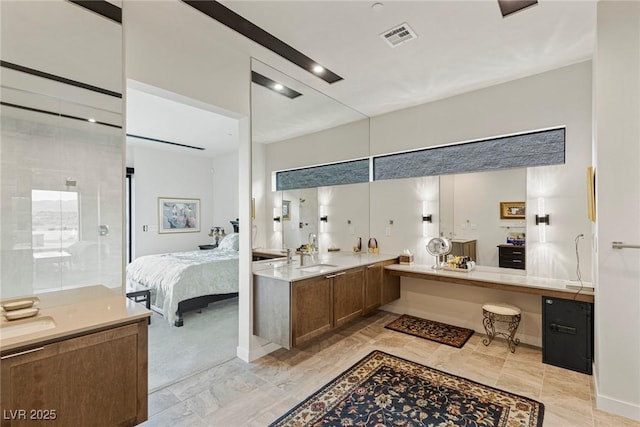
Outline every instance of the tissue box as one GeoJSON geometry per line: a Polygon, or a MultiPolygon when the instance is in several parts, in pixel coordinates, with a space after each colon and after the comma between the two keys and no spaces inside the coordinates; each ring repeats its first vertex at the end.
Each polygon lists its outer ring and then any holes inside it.
{"type": "Polygon", "coordinates": [[[412,264],[414,260],[414,255],[399,255],[399,264],[408,265],[412,264]]]}

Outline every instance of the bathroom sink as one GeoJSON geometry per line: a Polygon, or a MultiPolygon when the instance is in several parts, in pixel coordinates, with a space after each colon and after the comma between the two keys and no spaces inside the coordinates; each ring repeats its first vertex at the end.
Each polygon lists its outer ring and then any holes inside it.
{"type": "Polygon", "coordinates": [[[329,269],[337,267],[337,265],[320,263],[321,264],[316,264],[312,265],[299,267],[298,269],[304,272],[314,273],[317,272],[323,272],[329,269]]]}
{"type": "Polygon", "coordinates": [[[4,339],[8,339],[24,335],[38,332],[54,328],[56,324],[54,320],[50,317],[46,316],[44,317],[38,317],[27,319],[14,321],[3,323],[0,327],[0,338],[4,339]]]}
{"type": "Polygon", "coordinates": [[[284,260],[276,260],[263,264],[272,267],[280,267],[290,265],[296,263],[293,260],[288,263],[287,263],[286,259],[284,260]]]}

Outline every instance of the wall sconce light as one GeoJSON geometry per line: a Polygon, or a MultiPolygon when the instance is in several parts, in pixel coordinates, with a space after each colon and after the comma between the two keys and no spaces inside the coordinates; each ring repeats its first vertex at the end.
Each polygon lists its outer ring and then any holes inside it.
{"type": "Polygon", "coordinates": [[[279,216],[277,216],[273,218],[274,223],[275,222],[279,222],[278,223],[281,221],[281,217],[279,216]]]}
{"type": "Polygon", "coordinates": [[[429,224],[432,224],[433,220],[433,215],[426,212],[429,212],[429,204],[427,201],[423,201],[422,204],[422,212],[423,236],[426,236],[425,237],[429,236],[429,224]]]}
{"type": "Polygon", "coordinates": [[[536,214],[535,219],[536,225],[543,224],[549,225],[549,215],[547,214],[543,216],[537,215],[536,214]]]}
{"type": "Polygon", "coordinates": [[[328,221],[328,217],[329,216],[325,215],[320,217],[320,221],[327,223],[328,221]]]}
{"type": "Polygon", "coordinates": [[[546,225],[550,224],[549,214],[545,214],[545,202],[543,197],[538,197],[538,214],[535,215],[535,224],[540,225],[539,230],[539,241],[543,243],[546,242],[546,225]]]}

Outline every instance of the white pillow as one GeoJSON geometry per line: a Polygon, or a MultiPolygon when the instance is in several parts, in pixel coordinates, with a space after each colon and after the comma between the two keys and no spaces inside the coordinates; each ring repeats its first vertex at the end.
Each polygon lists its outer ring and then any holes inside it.
{"type": "Polygon", "coordinates": [[[239,251],[239,233],[232,233],[225,236],[220,242],[218,246],[219,249],[228,250],[232,250],[239,251]]]}

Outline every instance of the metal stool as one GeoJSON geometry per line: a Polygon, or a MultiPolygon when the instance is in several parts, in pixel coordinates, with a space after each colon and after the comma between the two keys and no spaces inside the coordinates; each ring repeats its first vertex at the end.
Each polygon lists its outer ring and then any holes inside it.
{"type": "Polygon", "coordinates": [[[508,304],[500,303],[487,303],[483,305],[483,322],[488,338],[483,339],[483,345],[488,346],[496,336],[500,335],[506,338],[510,350],[513,354],[515,351],[515,346],[519,344],[521,340],[514,338],[521,318],[521,310],[517,307],[508,304]],[[495,327],[495,322],[503,322],[508,323],[508,333],[502,332],[496,332],[495,327]]]}

